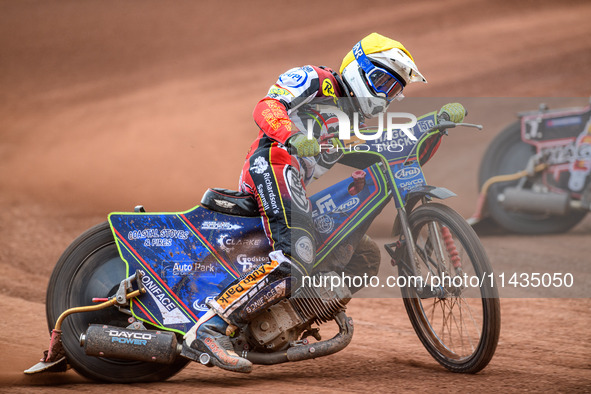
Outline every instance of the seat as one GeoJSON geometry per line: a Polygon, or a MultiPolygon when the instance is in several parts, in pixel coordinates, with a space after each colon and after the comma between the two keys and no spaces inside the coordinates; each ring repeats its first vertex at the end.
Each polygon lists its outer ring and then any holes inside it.
{"type": "Polygon", "coordinates": [[[226,214],[233,215],[251,217],[255,217],[260,215],[257,204],[253,196],[249,194],[241,192],[218,188],[209,188],[204,194],[201,201],[202,206],[214,211],[226,214]]]}

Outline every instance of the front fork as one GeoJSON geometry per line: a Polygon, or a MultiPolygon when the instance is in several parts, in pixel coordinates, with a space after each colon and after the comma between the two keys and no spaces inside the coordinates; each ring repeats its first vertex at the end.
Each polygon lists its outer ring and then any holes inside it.
{"type": "MultiPolygon", "coordinates": [[[[433,274],[439,274],[446,272],[445,267],[448,267],[448,259],[450,259],[455,271],[455,275],[461,275],[462,270],[461,265],[461,260],[451,233],[447,227],[443,226],[439,229],[435,221],[432,221],[428,223],[429,239],[434,249],[437,265],[436,270],[433,274]]],[[[421,277],[421,270],[418,259],[418,254],[414,240],[410,230],[407,213],[403,206],[397,209],[404,241],[400,240],[397,246],[401,247],[403,243],[410,258],[406,266],[410,271],[409,274],[417,278],[421,277]]],[[[421,281],[417,281],[416,289],[418,296],[440,296],[444,289],[433,289],[429,290],[427,285],[421,281]],[[434,294],[426,294],[434,291],[434,294]]],[[[422,202],[424,204],[428,203],[427,197],[423,197],[422,202]]]]}
{"type": "Polygon", "coordinates": [[[408,256],[410,256],[409,264],[407,268],[410,268],[412,275],[420,275],[420,269],[418,265],[418,260],[414,240],[411,233],[407,215],[404,207],[399,207],[401,208],[397,208],[399,220],[401,225],[402,235],[404,238],[404,244],[407,249],[408,256]]]}
{"type": "MultiPolygon", "coordinates": [[[[397,209],[401,226],[402,234],[404,238],[404,245],[407,250],[407,255],[411,257],[406,265],[406,268],[411,269],[409,275],[417,279],[414,282],[416,286],[416,294],[422,297],[427,290],[424,282],[423,284],[415,243],[410,228],[406,211],[403,206],[397,209]],[[422,280],[418,280],[419,277],[422,280]]],[[[402,240],[400,240],[398,246],[402,246],[402,240]]]]}

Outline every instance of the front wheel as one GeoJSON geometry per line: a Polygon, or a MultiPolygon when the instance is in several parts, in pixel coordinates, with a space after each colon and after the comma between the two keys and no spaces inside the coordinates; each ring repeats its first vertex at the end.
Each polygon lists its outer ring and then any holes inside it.
{"type": "Polygon", "coordinates": [[[412,262],[406,253],[398,264],[400,275],[406,277],[409,286],[401,288],[405,307],[414,329],[428,352],[442,365],[453,372],[476,373],[488,365],[495,352],[500,332],[500,303],[492,272],[486,253],[475,232],[458,213],[443,204],[427,203],[410,213],[408,220],[416,251],[416,262],[412,262]]]}
{"type": "MultiPolygon", "coordinates": [[[[103,223],[92,228],[76,239],[60,258],[49,281],[46,299],[46,309],[48,326],[52,331],[60,314],[69,308],[90,305],[93,297],[105,298],[114,295],[120,283],[127,275],[125,262],[120,258],[113,236],[108,223],[103,223]]],[[[65,319],[62,325],[62,342],[69,364],[78,372],[89,379],[118,383],[132,383],[164,380],[180,371],[189,361],[181,357],[174,363],[170,365],[87,356],[79,343],[80,335],[87,330],[89,324],[104,324],[125,327],[129,324],[127,320],[129,316],[112,307],[97,311],[72,314],[65,319]]]]}

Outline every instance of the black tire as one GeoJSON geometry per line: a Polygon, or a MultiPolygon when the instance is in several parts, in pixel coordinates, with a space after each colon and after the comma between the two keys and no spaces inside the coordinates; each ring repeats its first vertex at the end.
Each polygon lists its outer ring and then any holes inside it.
{"type": "MultiPolygon", "coordinates": [[[[510,211],[505,210],[498,199],[498,195],[502,193],[505,188],[517,185],[518,181],[494,183],[489,189],[486,202],[486,208],[491,217],[504,228],[510,231],[527,234],[542,234],[566,232],[580,222],[585,217],[586,212],[574,212],[561,216],[555,216],[544,214],[535,214],[510,211]]],[[[509,126],[499,134],[495,138],[488,148],[482,160],[479,171],[479,191],[488,179],[494,176],[512,174],[525,169],[529,159],[536,153],[535,147],[522,141],[521,136],[521,125],[519,121],[509,126]]]]}
{"type": "Polygon", "coordinates": [[[441,204],[429,203],[419,207],[409,215],[409,225],[417,251],[419,268],[412,273],[408,268],[411,263],[406,252],[398,266],[400,275],[405,276],[411,284],[411,275],[422,277],[423,288],[436,288],[439,292],[435,294],[423,294],[419,297],[414,287],[402,287],[401,290],[406,310],[415,331],[428,352],[441,364],[450,371],[464,373],[476,373],[486,367],[494,355],[500,334],[500,303],[496,286],[491,282],[492,272],[486,253],[475,232],[460,215],[450,208],[441,204]],[[459,255],[462,272],[458,272],[451,264],[450,249],[446,246],[442,247],[447,265],[437,264],[436,249],[429,223],[434,223],[443,245],[444,236],[442,232],[448,230],[454,245],[459,255]],[[481,286],[473,286],[476,282],[467,282],[471,285],[465,287],[453,285],[451,279],[457,275],[463,277],[465,273],[469,277],[485,278],[481,286]],[[444,275],[449,277],[450,286],[439,287],[432,277],[444,275]]]}
{"type": "MultiPolygon", "coordinates": [[[[69,308],[90,305],[93,297],[108,297],[115,294],[120,282],[126,277],[126,265],[120,257],[108,223],[103,223],[90,229],[76,239],[63,254],[55,267],[49,282],[46,299],[46,310],[48,326],[52,331],[60,314],[69,308]]],[[[80,374],[93,380],[117,383],[129,383],[159,381],[167,379],[177,373],[187,364],[188,360],[179,357],[176,362],[170,365],[87,356],[79,343],[80,334],[86,331],[90,324],[105,324],[123,327],[128,325],[128,316],[113,307],[94,312],[78,313],[67,316],[62,324],[62,341],[69,364],[80,374]]]]}

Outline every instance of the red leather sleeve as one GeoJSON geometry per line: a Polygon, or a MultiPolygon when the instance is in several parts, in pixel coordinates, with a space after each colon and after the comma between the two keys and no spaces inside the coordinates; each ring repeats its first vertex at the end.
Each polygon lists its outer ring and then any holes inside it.
{"type": "Polygon", "coordinates": [[[253,112],[253,116],[256,123],[265,134],[270,138],[283,144],[285,144],[288,138],[295,134],[299,131],[290,119],[288,115],[287,110],[283,104],[277,100],[268,98],[265,98],[257,104],[253,112]]]}

